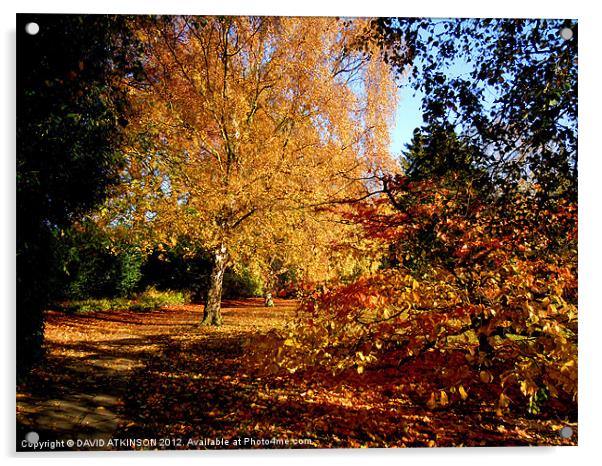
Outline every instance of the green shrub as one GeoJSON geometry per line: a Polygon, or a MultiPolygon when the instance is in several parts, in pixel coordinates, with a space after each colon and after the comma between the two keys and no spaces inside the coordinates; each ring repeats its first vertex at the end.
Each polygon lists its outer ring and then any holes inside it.
{"type": "Polygon", "coordinates": [[[140,293],[132,300],[124,298],[107,298],[76,300],[69,301],[57,304],[56,309],[72,314],[82,314],[113,310],[153,311],[165,306],[169,306],[187,304],[191,302],[191,292],[186,290],[182,291],[178,291],[168,290],[160,291],[153,287],[149,287],[145,291],[140,293]]]}
{"type": "Polygon", "coordinates": [[[142,269],[146,259],[138,247],[117,243],[111,240],[109,236],[91,223],[82,223],[65,230],[56,230],[55,235],[56,245],[54,249],[55,260],[60,271],[54,274],[56,283],[52,286],[58,291],[54,298],[58,299],[84,301],[91,298],[129,297],[135,292],[141,289],[142,269]]]}
{"type": "Polygon", "coordinates": [[[152,311],[165,306],[169,306],[187,304],[191,302],[191,294],[189,291],[159,290],[153,287],[149,287],[145,291],[138,294],[130,306],[130,310],[141,311],[152,311]]]}
{"type": "Polygon", "coordinates": [[[69,301],[58,305],[58,309],[71,314],[84,314],[112,310],[127,309],[130,305],[130,301],[121,298],[109,299],[103,298],[101,299],[90,299],[69,301]]]}
{"type": "Polygon", "coordinates": [[[223,297],[234,298],[259,297],[264,295],[264,283],[260,276],[244,266],[240,271],[229,270],[224,274],[223,287],[223,297]]]}
{"type": "Polygon", "coordinates": [[[134,250],[121,253],[117,258],[116,276],[115,278],[117,295],[121,297],[130,296],[136,289],[142,277],[142,273],[141,269],[144,261],[143,256],[138,252],[134,250]]]}

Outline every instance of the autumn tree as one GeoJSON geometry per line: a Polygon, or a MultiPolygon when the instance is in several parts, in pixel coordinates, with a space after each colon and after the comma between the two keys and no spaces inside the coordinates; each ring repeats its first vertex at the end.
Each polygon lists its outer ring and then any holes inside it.
{"type": "Polygon", "coordinates": [[[358,205],[350,219],[363,225],[367,236],[384,247],[396,245],[386,267],[350,282],[324,290],[310,290],[303,299],[298,319],[283,331],[252,345],[250,359],[271,362],[260,371],[300,372],[302,377],[313,380],[334,375],[347,377],[368,372],[370,380],[395,385],[406,396],[431,409],[470,403],[491,408],[501,417],[509,409],[521,412],[575,417],[577,394],[577,315],[576,206],[564,200],[553,208],[539,210],[530,193],[517,193],[505,208],[480,200],[470,188],[439,187],[433,180],[412,181],[400,176],[388,182],[391,198],[384,195],[358,205]]]}
{"type": "Polygon", "coordinates": [[[111,226],[129,236],[138,234],[150,241],[174,243],[184,237],[208,251],[214,260],[205,306],[203,324],[221,324],[220,304],[223,276],[227,266],[252,261],[268,272],[275,265],[298,264],[306,275],[315,278],[328,275],[329,248],[352,228],[332,221],[332,212],[322,207],[368,197],[375,188],[374,179],[392,164],[388,154],[388,131],[395,105],[395,88],[392,74],[377,49],[372,55],[361,54],[355,44],[367,24],[364,20],[344,21],[331,18],[209,17],[165,17],[140,20],[138,34],[146,46],[145,80],[130,80],[130,101],[138,116],[132,128],[123,186],[108,205],[111,226]]]}

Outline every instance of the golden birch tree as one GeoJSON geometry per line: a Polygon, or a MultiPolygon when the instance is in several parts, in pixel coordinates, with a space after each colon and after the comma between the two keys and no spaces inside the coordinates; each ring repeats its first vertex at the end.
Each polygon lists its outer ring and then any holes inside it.
{"type": "Polygon", "coordinates": [[[220,305],[223,275],[228,265],[253,260],[267,269],[273,263],[296,263],[314,277],[327,273],[329,248],[347,234],[345,225],[329,221],[334,215],[323,207],[369,196],[378,187],[373,180],[393,164],[388,152],[389,130],[395,108],[396,85],[379,51],[356,48],[356,41],[368,23],[360,19],[347,21],[331,18],[259,17],[162,17],[139,22],[137,34],[145,46],[144,80],[130,81],[130,102],[134,116],[129,126],[131,143],[126,149],[128,162],[123,185],[110,202],[111,212],[121,211],[118,223],[127,224],[128,235],[138,232],[170,243],[184,236],[211,253],[214,262],[205,305],[203,324],[221,324],[220,305]]]}

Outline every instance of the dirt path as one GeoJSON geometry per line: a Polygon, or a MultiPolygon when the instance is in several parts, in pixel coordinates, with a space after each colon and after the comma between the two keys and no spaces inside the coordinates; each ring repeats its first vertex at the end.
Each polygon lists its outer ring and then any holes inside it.
{"type": "Polygon", "coordinates": [[[47,355],[43,364],[34,371],[26,387],[19,387],[17,395],[17,438],[18,448],[27,433],[33,431],[40,435],[40,441],[73,440],[77,444],[85,440],[96,441],[96,446],[82,444],[80,449],[111,449],[101,445],[135,424],[131,417],[140,418],[139,413],[125,406],[126,400],[139,404],[136,395],[147,380],[147,367],[162,361],[167,353],[200,345],[207,348],[218,339],[234,339],[232,347],[240,347],[241,339],[255,332],[266,331],[282,323],[285,316],[290,315],[295,302],[277,301],[276,307],[269,309],[263,308],[260,300],[224,301],[224,326],[220,329],[202,328],[198,325],[202,315],[201,306],[180,306],[147,313],[124,311],[112,311],[73,316],[51,311],[47,317],[45,336],[47,355]]]}

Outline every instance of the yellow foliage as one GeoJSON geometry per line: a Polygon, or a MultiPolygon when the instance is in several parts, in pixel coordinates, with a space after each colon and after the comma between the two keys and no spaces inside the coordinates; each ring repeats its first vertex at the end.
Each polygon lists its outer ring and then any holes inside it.
{"type": "Polygon", "coordinates": [[[253,263],[265,271],[276,262],[283,267],[298,263],[303,274],[314,279],[332,276],[340,257],[335,246],[359,244],[357,226],[344,225],[331,207],[367,195],[366,177],[395,167],[388,150],[389,129],[394,117],[396,89],[391,71],[377,51],[367,56],[353,49],[353,43],[368,23],[364,20],[344,21],[330,18],[218,17],[170,17],[155,21],[141,20],[136,33],[146,47],[145,84],[127,83],[133,117],[129,125],[130,143],[124,150],[128,158],[124,179],[129,180],[110,202],[113,221],[116,217],[146,238],[173,244],[174,238],[184,237],[208,250],[226,249],[231,263],[253,263]]]}

